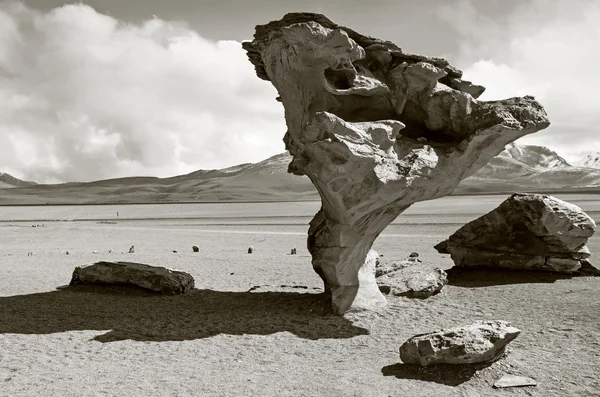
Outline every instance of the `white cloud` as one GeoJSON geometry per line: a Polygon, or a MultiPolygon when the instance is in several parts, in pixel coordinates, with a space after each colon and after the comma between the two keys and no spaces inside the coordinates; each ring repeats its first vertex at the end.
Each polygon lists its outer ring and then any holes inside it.
{"type": "Polygon", "coordinates": [[[218,168],[245,162],[259,161],[285,149],[282,140],[285,129],[282,106],[275,99],[277,93],[270,83],[258,79],[240,44],[232,41],[213,42],[202,37],[182,24],[155,19],[138,24],[125,24],[82,4],[68,5],[43,13],[17,3],[0,3],[0,101],[3,105],[0,109],[0,168],[24,178],[44,182],[87,180],[133,175],[169,176],[204,168],[218,168]]]}
{"type": "Polygon", "coordinates": [[[519,140],[519,144],[532,144],[548,146],[571,160],[582,157],[585,152],[600,149],[600,95],[600,78],[597,73],[600,68],[600,2],[596,0],[530,0],[522,2],[504,18],[487,16],[476,8],[482,3],[463,1],[443,8],[439,15],[454,26],[461,37],[460,52],[450,60],[464,70],[464,78],[487,87],[481,100],[498,99],[529,94],[535,96],[548,112],[552,125],[547,129],[519,140]]]}

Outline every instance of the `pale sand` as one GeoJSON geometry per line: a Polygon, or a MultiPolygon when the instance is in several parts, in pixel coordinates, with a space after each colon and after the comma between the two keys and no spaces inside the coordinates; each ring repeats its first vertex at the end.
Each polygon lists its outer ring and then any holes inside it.
{"type": "MultiPolygon", "coordinates": [[[[306,225],[249,225],[247,220],[228,219],[236,226],[198,225],[193,221],[121,221],[114,225],[91,222],[47,222],[33,229],[29,223],[12,224],[0,223],[0,396],[463,396],[501,395],[584,396],[600,395],[600,278],[563,278],[550,275],[496,275],[484,283],[469,275],[456,278],[441,294],[424,301],[392,297],[386,310],[346,315],[346,319],[325,314],[316,289],[277,293],[245,292],[254,285],[302,285],[320,289],[321,281],[312,270],[305,244],[306,225]],[[508,356],[488,367],[417,368],[400,364],[397,347],[412,335],[481,319],[507,319],[524,332],[509,346],[508,356]],[[69,282],[73,267],[99,260],[128,260],[177,268],[193,273],[198,290],[186,296],[164,297],[125,288],[86,288],[55,290],[69,282]],[[531,377],[539,383],[538,387],[497,391],[491,386],[504,372],[531,377]],[[200,254],[190,252],[193,244],[200,245],[200,254]],[[245,252],[250,244],[257,250],[251,256],[245,252]],[[124,254],[133,243],[136,254],[124,254]],[[288,254],[292,247],[299,249],[296,257],[288,254]]],[[[374,246],[387,260],[403,258],[412,251],[420,252],[425,266],[451,267],[450,258],[437,254],[432,246],[453,232],[459,225],[431,223],[439,219],[421,214],[429,225],[392,225],[374,246]]],[[[591,252],[600,251],[600,237],[590,239],[591,252]]]]}

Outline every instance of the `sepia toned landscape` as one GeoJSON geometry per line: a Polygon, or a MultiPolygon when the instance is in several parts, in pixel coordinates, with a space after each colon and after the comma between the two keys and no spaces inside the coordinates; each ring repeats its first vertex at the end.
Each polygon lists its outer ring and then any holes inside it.
{"type": "MultiPolygon", "coordinates": [[[[319,202],[281,203],[40,207],[0,207],[0,338],[2,395],[92,396],[105,395],[307,396],[312,395],[345,396],[469,396],[492,395],[491,385],[505,372],[531,377],[538,381],[538,387],[495,391],[493,395],[565,395],[594,396],[598,387],[600,321],[599,278],[496,271],[449,275],[450,282],[441,293],[426,300],[388,296],[388,306],[378,311],[351,313],[342,318],[329,313],[321,296],[322,282],[312,269],[306,246],[307,223],[319,202]],[[490,365],[423,367],[401,364],[397,349],[410,335],[485,319],[504,319],[521,329],[522,333],[508,348],[507,357],[490,365]],[[56,289],[69,283],[73,267],[101,260],[125,260],[175,268],[189,272],[196,279],[196,289],[187,295],[163,296],[126,287],[56,289]],[[192,253],[192,244],[200,246],[200,253],[192,253]],[[135,254],[126,254],[130,246],[135,244],[135,254]],[[246,251],[249,245],[256,249],[250,256],[246,251]],[[295,246],[298,255],[288,255],[295,246]]],[[[463,224],[496,207],[505,196],[449,197],[415,204],[387,228],[373,246],[384,262],[402,259],[414,251],[419,252],[423,267],[452,267],[449,256],[439,254],[432,248],[463,224]]],[[[600,198],[595,195],[557,195],[580,206],[598,222],[600,218],[600,198]]],[[[592,253],[600,250],[600,241],[596,235],[587,242],[592,253]]]]}
{"type": "Polygon", "coordinates": [[[58,0],[0,0],[0,239],[0,397],[61,396],[325,396],[330,397],[495,396],[600,396],[600,234],[600,152],[597,80],[600,5],[592,1],[488,0],[372,1],[368,4],[330,0],[314,2],[271,0],[213,2],[88,0],[74,4],[58,0]]]}

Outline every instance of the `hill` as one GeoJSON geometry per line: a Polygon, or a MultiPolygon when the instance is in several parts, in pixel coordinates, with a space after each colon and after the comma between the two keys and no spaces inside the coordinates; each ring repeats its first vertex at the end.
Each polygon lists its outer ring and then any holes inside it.
{"type": "MultiPolygon", "coordinates": [[[[103,180],[85,183],[69,183],[50,185],[39,185],[10,177],[12,182],[5,182],[7,189],[0,185],[0,205],[31,204],[82,204],[139,203],[275,201],[318,200],[318,194],[307,177],[288,174],[287,168],[291,158],[289,154],[281,153],[256,164],[248,163],[218,170],[200,170],[188,174],[168,178],[146,177],[131,177],[103,180]]],[[[540,146],[522,146],[511,144],[503,152],[472,176],[464,180],[453,193],[465,195],[522,192],[600,192],[600,169],[572,165],[550,149],[540,146]]]]}
{"type": "Polygon", "coordinates": [[[3,189],[19,187],[24,187],[38,185],[34,182],[24,181],[14,177],[9,174],[0,172],[0,189],[3,189]]]}

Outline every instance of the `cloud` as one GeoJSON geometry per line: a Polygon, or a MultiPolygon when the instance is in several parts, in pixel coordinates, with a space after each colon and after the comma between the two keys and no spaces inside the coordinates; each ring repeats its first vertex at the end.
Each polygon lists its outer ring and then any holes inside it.
{"type": "Polygon", "coordinates": [[[552,1],[544,0],[529,0],[521,2],[503,17],[498,16],[493,18],[485,13],[482,2],[463,1],[440,8],[439,16],[454,26],[461,39],[460,51],[451,57],[451,61],[464,71],[465,79],[484,85],[487,89],[481,99],[488,100],[531,94],[546,108],[552,124],[549,128],[533,135],[520,139],[518,143],[548,146],[571,160],[582,157],[585,152],[592,150],[600,151],[600,98],[597,94],[600,90],[600,53],[597,49],[600,38],[600,2],[593,0],[552,1]]]}
{"type": "Polygon", "coordinates": [[[207,40],[182,23],[164,21],[157,18],[137,24],[126,24],[82,4],[66,5],[45,13],[28,8],[21,3],[0,3],[0,104],[0,171],[12,172],[16,176],[41,182],[80,181],[135,175],[171,176],[199,169],[218,168],[245,162],[259,161],[285,149],[282,140],[285,129],[282,106],[273,99],[278,95],[271,84],[258,79],[239,42],[207,40]]]}

